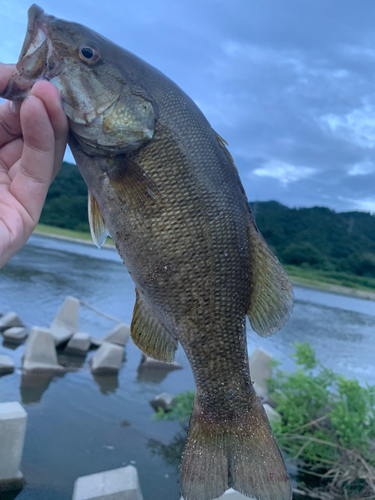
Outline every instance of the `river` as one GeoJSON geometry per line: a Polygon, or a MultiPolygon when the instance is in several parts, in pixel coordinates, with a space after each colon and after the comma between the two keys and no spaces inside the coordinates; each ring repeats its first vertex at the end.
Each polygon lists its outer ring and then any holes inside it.
{"type": "MultiPolygon", "coordinates": [[[[88,366],[89,354],[85,360],[60,354],[60,361],[69,367],[65,375],[48,379],[25,377],[20,369],[24,345],[12,349],[0,343],[0,354],[11,355],[17,366],[15,373],[0,378],[0,402],[20,401],[28,413],[27,431],[21,468],[27,483],[21,493],[8,495],[3,499],[32,500],[71,500],[74,480],[80,476],[133,464],[138,468],[144,500],[179,500],[178,474],[175,465],[170,465],[157,450],[172,442],[180,429],[177,423],[151,421],[153,411],[148,401],[162,392],[175,393],[195,388],[187,359],[181,349],[177,352],[177,360],[183,368],[158,379],[138,371],[142,353],[130,342],[126,347],[126,359],[117,377],[93,377],[88,366]]],[[[0,309],[4,313],[16,311],[29,329],[33,326],[49,326],[66,296],[71,295],[128,324],[131,320],[135,296],[133,283],[115,251],[33,235],[27,244],[0,272],[0,309]]],[[[272,338],[262,339],[248,328],[248,352],[261,346],[281,361],[281,368],[293,370],[295,366],[289,356],[294,342],[307,340],[315,349],[321,362],[348,377],[356,377],[363,383],[375,384],[375,302],[341,296],[295,287],[296,302],[292,317],[286,326],[272,338]]],[[[86,308],[80,308],[80,330],[102,338],[115,324],[86,308]]]]}

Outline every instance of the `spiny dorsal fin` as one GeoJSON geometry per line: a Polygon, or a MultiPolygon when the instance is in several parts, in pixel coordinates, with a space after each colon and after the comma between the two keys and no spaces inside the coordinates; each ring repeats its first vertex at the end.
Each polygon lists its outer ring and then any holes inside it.
{"type": "Polygon", "coordinates": [[[88,215],[91,235],[94,243],[95,243],[99,250],[109,234],[105,224],[105,222],[96,199],[89,190],[88,195],[88,215]]]}
{"type": "Polygon", "coordinates": [[[235,166],[233,158],[226,146],[229,144],[218,134],[218,133],[214,131],[215,135],[220,146],[224,151],[224,153],[228,160],[236,169],[237,170],[236,166],[235,166]]]}
{"type": "Polygon", "coordinates": [[[158,187],[148,176],[144,170],[136,163],[124,155],[122,155],[108,161],[108,167],[106,171],[111,184],[118,196],[123,199],[124,203],[130,206],[137,207],[152,204],[162,200],[162,197],[158,187]]]}
{"type": "Polygon", "coordinates": [[[247,313],[252,327],[256,333],[263,337],[269,336],[277,332],[288,320],[291,314],[293,307],[294,296],[292,286],[289,279],[275,255],[272,253],[264,239],[257,229],[253,219],[249,227],[249,241],[251,261],[251,287],[250,306],[247,313]]]}
{"type": "Polygon", "coordinates": [[[149,306],[141,297],[136,289],[136,299],[131,326],[131,334],[133,342],[147,355],[155,359],[165,362],[172,363],[174,359],[174,355],[178,345],[178,341],[173,337],[160,325],[159,321],[149,306]]]}

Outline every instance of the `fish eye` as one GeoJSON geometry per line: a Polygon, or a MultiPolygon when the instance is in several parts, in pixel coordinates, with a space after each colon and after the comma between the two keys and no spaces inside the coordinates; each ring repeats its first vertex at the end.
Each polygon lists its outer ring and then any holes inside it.
{"type": "Polygon", "coordinates": [[[95,48],[88,45],[81,45],[78,50],[78,54],[81,60],[86,63],[89,64],[93,64],[99,60],[100,56],[99,51],[95,48]]]}

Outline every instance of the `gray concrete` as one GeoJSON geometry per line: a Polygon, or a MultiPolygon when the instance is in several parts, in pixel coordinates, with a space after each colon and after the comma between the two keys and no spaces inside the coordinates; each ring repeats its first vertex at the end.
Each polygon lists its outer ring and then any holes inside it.
{"type": "Polygon", "coordinates": [[[110,332],[104,337],[104,341],[120,345],[121,346],[125,346],[127,343],[130,337],[130,327],[122,323],[120,323],[110,332]]]}
{"type": "MultiPolygon", "coordinates": [[[[249,497],[244,495],[239,492],[234,490],[235,489],[230,488],[222,495],[216,499],[213,500],[257,500],[252,497],[249,497]]],[[[184,500],[182,496],[180,500],[184,500]]]]}
{"type": "Polygon", "coordinates": [[[0,482],[6,481],[10,482],[22,478],[19,468],[22,456],[27,417],[27,414],[21,405],[17,402],[10,402],[6,403],[0,403],[0,482]]]}
{"type": "Polygon", "coordinates": [[[16,343],[20,343],[24,341],[27,337],[28,335],[25,327],[13,327],[4,331],[3,334],[4,339],[8,342],[16,343]]]}
{"type": "Polygon", "coordinates": [[[77,332],[71,337],[65,349],[66,353],[67,352],[84,355],[88,352],[91,344],[91,338],[90,334],[82,332],[77,332]]]}
{"type": "Polygon", "coordinates": [[[143,500],[138,477],[137,469],[133,466],[129,466],[86,476],[80,477],[75,481],[72,500],[143,500]]]}
{"type": "Polygon", "coordinates": [[[258,395],[262,398],[267,398],[268,392],[268,387],[266,379],[272,377],[272,371],[271,362],[273,358],[268,352],[261,348],[257,348],[259,349],[254,350],[251,356],[249,361],[251,378],[254,382],[254,387],[258,395]]]}
{"type": "Polygon", "coordinates": [[[0,355],[0,376],[9,374],[14,372],[15,368],[15,365],[13,361],[9,356],[5,355],[0,355]]]}
{"type": "Polygon", "coordinates": [[[0,318],[0,331],[3,331],[8,329],[12,327],[23,327],[25,326],[19,317],[15,312],[9,312],[9,313],[5,315],[0,318]]]}
{"type": "Polygon", "coordinates": [[[92,336],[90,338],[91,342],[92,343],[90,344],[96,348],[100,347],[103,344],[104,340],[100,338],[92,336]]]}
{"type": "Polygon", "coordinates": [[[146,369],[156,370],[171,371],[178,369],[182,369],[182,366],[180,365],[176,362],[171,363],[167,363],[157,360],[154,359],[143,354],[139,368],[146,369]]]}
{"type": "Polygon", "coordinates": [[[25,346],[23,361],[23,368],[28,371],[55,371],[57,372],[65,370],[58,363],[54,340],[51,331],[48,329],[37,327],[32,327],[28,340],[25,346]]]}
{"type": "Polygon", "coordinates": [[[70,339],[73,334],[78,331],[78,321],[80,302],[79,300],[73,297],[68,296],[59,310],[50,327],[55,343],[57,346],[65,342],[70,339]]]}
{"type": "Polygon", "coordinates": [[[150,404],[154,409],[156,411],[160,408],[165,412],[172,409],[175,405],[175,403],[174,396],[170,394],[166,393],[161,393],[150,401],[150,404]]]}
{"type": "Polygon", "coordinates": [[[117,373],[120,368],[122,363],[124,359],[124,352],[123,348],[117,345],[106,342],[104,342],[100,348],[95,352],[90,361],[91,371],[96,374],[117,373]]]}

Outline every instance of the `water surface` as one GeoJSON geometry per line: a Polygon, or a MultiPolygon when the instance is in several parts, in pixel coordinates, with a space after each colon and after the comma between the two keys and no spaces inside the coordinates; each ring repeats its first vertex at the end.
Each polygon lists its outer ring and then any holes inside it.
{"type": "MultiPolygon", "coordinates": [[[[15,361],[18,370],[13,374],[0,378],[0,402],[20,401],[28,413],[27,431],[21,468],[28,485],[16,496],[17,500],[71,500],[74,480],[80,476],[132,464],[138,468],[144,500],[179,500],[179,491],[176,467],[167,463],[161,456],[152,453],[150,443],[169,444],[179,430],[179,424],[153,422],[149,400],[162,392],[175,393],[194,388],[193,378],[186,358],[181,348],[177,354],[177,360],[184,369],[171,372],[164,377],[137,371],[142,353],[130,342],[126,348],[126,359],[117,377],[93,377],[87,365],[92,353],[83,359],[60,355],[60,362],[69,368],[63,376],[46,379],[26,376],[20,370],[23,345],[13,349],[0,343],[0,354],[9,354],[15,361]]],[[[16,311],[28,327],[37,326],[48,327],[66,296],[72,295],[102,311],[129,324],[131,320],[135,297],[133,283],[115,251],[42,237],[33,236],[21,252],[14,257],[0,273],[0,309],[3,313],[16,311]]],[[[249,351],[261,346],[280,360],[284,368],[293,370],[294,366],[289,357],[293,342],[306,340],[315,347],[319,358],[324,364],[349,377],[375,384],[375,303],[368,301],[304,289],[295,288],[296,304],[291,320],[277,335],[269,339],[260,338],[248,328],[249,351]]],[[[115,324],[82,307],[80,318],[80,330],[102,338],[115,324]]]]}

